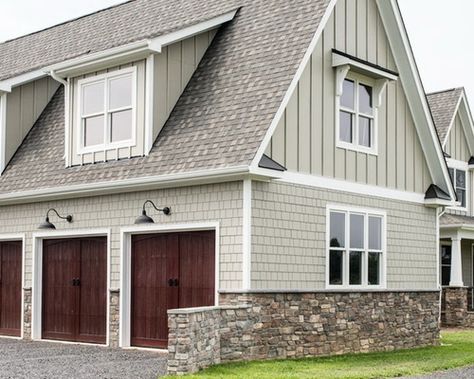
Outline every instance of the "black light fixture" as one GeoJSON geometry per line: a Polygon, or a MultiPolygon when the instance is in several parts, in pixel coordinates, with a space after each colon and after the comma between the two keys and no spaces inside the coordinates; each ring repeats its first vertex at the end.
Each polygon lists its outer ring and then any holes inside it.
{"type": "Polygon", "coordinates": [[[166,215],[170,215],[171,211],[170,207],[165,207],[161,209],[160,209],[150,200],[146,200],[143,205],[142,214],[135,220],[135,224],[147,224],[154,223],[154,220],[146,214],[146,210],[145,208],[147,203],[151,204],[157,211],[162,212],[166,215]]]}
{"type": "Polygon", "coordinates": [[[71,223],[73,218],[72,217],[71,215],[63,216],[59,215],[59,214],[56,209],[52,208],[47,211],[45,221],[41,223],[38,227],[38,229],[56,229],[55,225],[50,222],[49,217],[49,213],[52,212],[56,213],[57,216],[61,219],[67,220],[67,222],[71,223]]]}

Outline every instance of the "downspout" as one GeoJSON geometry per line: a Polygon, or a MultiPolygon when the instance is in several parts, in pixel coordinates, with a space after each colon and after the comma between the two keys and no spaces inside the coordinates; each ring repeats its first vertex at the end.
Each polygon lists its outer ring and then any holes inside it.
{"type": "Polygon", "coordinates": [[[54,80],[58,82],[64,86],[64,97],[65,95],[64,104],[65,130],[65,139],[64,143],[65,149],[64,154],[65,166],[68,167],[69,165],[69,158],[68,160],[69,154],[69,115],[70,111],[69,96],[69,80],[66,80],[56,74],[55,70],[50,70],[49,74],[54,80]]]}
{"type": "Polygon", "coordinates": [[[7,92],[0,90],[0,175],[2,174],[5,168],[6,164],[6,157],[5,159],[6,151],[6,121],[7,105],[6,107],[7,101],[7,92]]]}

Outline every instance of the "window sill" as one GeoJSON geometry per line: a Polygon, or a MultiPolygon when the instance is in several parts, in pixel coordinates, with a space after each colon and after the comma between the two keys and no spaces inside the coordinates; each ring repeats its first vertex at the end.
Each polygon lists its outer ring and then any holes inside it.
{"type": "Polygon", "coordinates": [[[326,285],[326,290],[330,290],[332,291],[339,290],[351,292],[365,291],[378,290],[387,290],[386,286],[378,285],[379,286],[357,285],[326,285]]]}
{"type": "Polygon", "coordinates": [[[340,141],[337,141],[336,146],[336,147],[340,149],[352,151],[365,154],[374,156],[378,156],[378,152],[376,148],[366,148],[349,143],[344,142],[340,141]]]}
{"type": "Polygon", "coordinates": [[[84,154],[97,153],[105,151],[120,149],[125,148],[131,148],[136,146],[136,145],[135,141],[131,140],[127,141],[126,141],[118,143],[108,144],[96,145],[88,147],[82,147],[78,148],[77,154],[80,155],[84,154]]]}

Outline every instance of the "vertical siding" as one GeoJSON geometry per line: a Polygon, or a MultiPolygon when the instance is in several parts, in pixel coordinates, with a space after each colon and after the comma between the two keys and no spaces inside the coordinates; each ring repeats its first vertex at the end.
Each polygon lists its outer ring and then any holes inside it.
{"type": "Polygon", "coordinates": [[[47,77],[14,88],[7,96],[7,101],[6,120],[7,124],[6,133],[6,163],[10,160],[15,152],[42,112],[58,88],[60,84],[51,78],[47,77]]]}
{"type": "Polygon", "coordinates": [[[446,153],[450,155],[452,159],[454,159],[466,162],[470,159],[471,155],[468,146],[461,119],[458,114],[456,116],[446,143],[445,148],[446,153]]]}
{"type": "Polygon", "coordinates": [[[206,32],[168,46],[164,47],[161,54],[155,54],[154,79],[154,96],[153,137],[156,138],[164,125],[175,105],[185,88],[215,35],[217,30],[213,30],[206,32]]]}
{"type": "Polygon", "coordinates": [[[360,183],[375,185],[420,193],[424,193],[431,183],[431,178],[417,134],[411,113],[400,81],[390,83],[383,96],[383,101],[378,114],[378,140],[379,150],[377,156],[336,148],[335,119],[335,71],[332,67],[332,48],[337,49],[392,70],[397,70],[384,28],[374,0],[340,0],[336,6],[296,89],[278,126],[266,152],[275,160],[286,166],[289,170],[337,178],[360,183]]]}

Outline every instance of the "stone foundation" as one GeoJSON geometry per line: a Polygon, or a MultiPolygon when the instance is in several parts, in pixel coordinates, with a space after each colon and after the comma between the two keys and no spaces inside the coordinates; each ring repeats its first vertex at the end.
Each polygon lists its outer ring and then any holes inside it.
{"type": "Polygon", "coordinates": [[[23,297],[24,295],[23,304],[23,339],[27,340],[31,340],[32,331],[31,333],[32,325],[31,323],[32,319],[32,288],[23,288],[23,297]]]}
{"type": "Polygon", "coordinates": [[[381,292],[337,293],[329,292],[307,293],[224,293],[220,295],[221,307],[173,310],[169,312],[169,357],[168,370],[170,374],[192,373],[214,364],[234,361],[279,358],[296,358],[351,353],[361,353],[377,351],[388,351],[437,344],[439,339],[439,292],[381,292]]]}
{"type": "Polygon", "coordinates": [[[110,298],[109,313],[109,346],[114,348],[119,347],[119,338],[120,316],[120,306],[119,302],[120,296],[120,289],[111,289],[109,294],[110,298]]]}
{"type": "Polygon", "coordinates": [[[462,287],[446,287],[442,289],[444,301],[443,301],[442,324],[449,327],[474,328],[474,312],[469,312],[468,307],[468,288],[462,287]]]}

